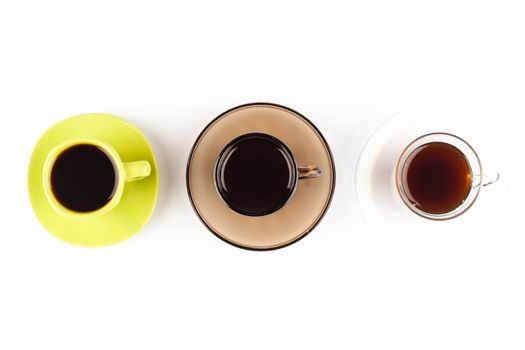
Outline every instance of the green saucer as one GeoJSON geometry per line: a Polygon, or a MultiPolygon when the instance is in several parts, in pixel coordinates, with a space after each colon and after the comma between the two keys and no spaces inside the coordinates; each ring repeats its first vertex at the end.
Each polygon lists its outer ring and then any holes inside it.
{"type": "Polygon", "coordinates": [[[46,131],[35,146],[30,162],[28,173],[28,188],[32,207],[41,224],[52,234],[61,240],[75,245],[87,247],[96,247],[110,245],[124,240],[132,236],[144,226],[153,212],[158,192],[158,178],[157,167],[153,152],[146,138],[136,127],[121,119],[110,115],[100,114],[86,114],[64,120],[56,124],[46,131]],[[48,154],[56,145],[74,138],[82,138],[95,139],[109,143],[117,151],[124,162],[142,160],[147,160],[151,166],[151,175],[141,180],[127,183],[122,197],[119,203],[115,208],[105,215],[91,218],[75,218],[62,215],[56,212],[47,200],[44,190],[43,181],[43,173],[44,163],[48,154]]]}

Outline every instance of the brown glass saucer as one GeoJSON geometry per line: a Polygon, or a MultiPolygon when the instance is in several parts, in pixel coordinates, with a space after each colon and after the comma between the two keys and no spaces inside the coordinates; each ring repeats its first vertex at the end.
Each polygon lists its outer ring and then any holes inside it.
{"type": "Polygon", "coordinates": [[[208,229],[218,237],[227,242],[238,247],[254,250],[270,250],[284,247],[298,241],[312,231],[320,221],[328,208],[333,195],[335,183],[335,168],[333,158],[328,145],[318,129],[302,115],[286,107],[268,103],[253,103],[236,107],[223,113],[216,118],[201,132],[192,148],[188,161],[186,178],[188,194],[192,205],[198,216],[208,229]],[[280,209],[270,214],[261,216],[251,216],[240,214],[229,207],[223,200],[217,191],[214,179],[214,167],[221,152],[228,143],[239,136],[251,133],[262,133],[271,135],[282,141],[291,151],[297,163],[301,165],[313,165],[321,167],[322,175],[318,178],[298,181],[297,188],[292,198],[280,209]]]}

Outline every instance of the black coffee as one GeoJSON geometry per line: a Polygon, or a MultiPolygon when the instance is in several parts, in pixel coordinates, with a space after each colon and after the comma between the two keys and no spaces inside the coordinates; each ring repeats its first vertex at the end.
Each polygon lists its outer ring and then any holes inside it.
{"type": "Polygon", "coordinates": [[[447,213],[455,209],[462,204],[470,192],[471,184],[471,172],[469,163],[463,153],[455,147],[449,144],[441,142],[433,142],[422,146],[415,150],[407,160],[405,164],[406,172],[405,185],[406,193],[410,201],[415,204],[418,208],[428,213],[439,214],[447,213]]]}
{"type": "Polygon", "coordinates": [[[297,170],[291,154],[284,144],[270,135],[255,133],[241,136],[230,143],[223,151],[216,166],[215,177],[219,192],[224,200],[228,203],[231,208],[244,215],[256,216],[267,215],[281,208],[289,199],[293,191],[296,182],[297,170]]]}
{"type": "Polygon", "coordinates": [[[117,183],[117,179],[115,167],[111,159],[104,150],[92,145],[83,144],[74,146],[61,153],[54,163],[51,173],[51,184],[53,193],[56,198],[64,207],[77,212],[89,212],[97,210],[107,204],[113,196],[117,183]]]}

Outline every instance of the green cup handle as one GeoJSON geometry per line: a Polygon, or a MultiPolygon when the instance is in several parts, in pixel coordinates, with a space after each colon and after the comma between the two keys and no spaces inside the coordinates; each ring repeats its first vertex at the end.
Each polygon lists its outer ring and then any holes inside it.
{"type": "Polygon", "coordinates": [[[140,180],[150,175],[151,173],[151,164],[147,161],[135,161],[133,162],[128,162],[124,163],[125,175],[125,181],[128,182],[140,180]]]}

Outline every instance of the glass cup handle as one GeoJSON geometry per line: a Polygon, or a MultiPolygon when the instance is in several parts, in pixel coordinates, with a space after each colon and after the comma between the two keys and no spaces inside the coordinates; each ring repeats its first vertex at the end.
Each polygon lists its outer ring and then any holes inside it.
{"type": "Polygon", "coordinates": [[[478,187],[479,186],[484,187],[495,183],[499,181],[500,179],[500,173],[496,170],[495,174],[487,175],[483,174],[482,176],[480,175],[475,175],[474,177],[476,184],[474,187],[478,187]]]}
{"type": "Polygon", "coordinates": [[[500,174],[497,170],[495,174],[487,175],[483,175],[482,177],[481,186],[484,187],[495,183],[499,181],[500,179],[500,174]]]}
{"type": "Polygon", "coordinates": [[[299,180],[314,178],[321,176],[322,172],[319,166],[301,166],[299,168],[298,166],[299,176],[299,180]]]}

